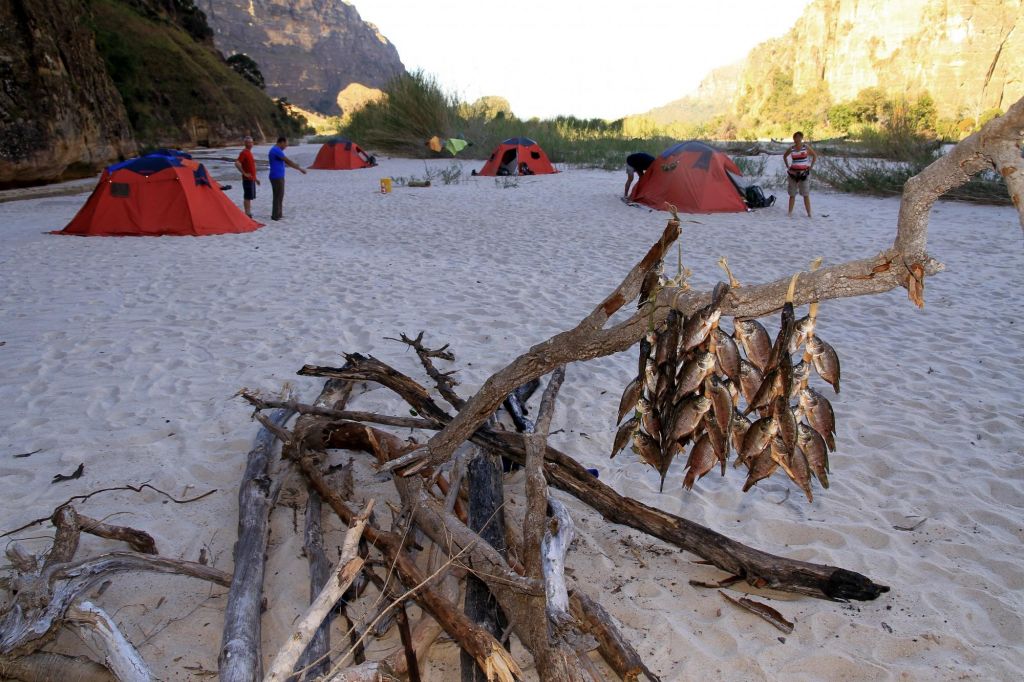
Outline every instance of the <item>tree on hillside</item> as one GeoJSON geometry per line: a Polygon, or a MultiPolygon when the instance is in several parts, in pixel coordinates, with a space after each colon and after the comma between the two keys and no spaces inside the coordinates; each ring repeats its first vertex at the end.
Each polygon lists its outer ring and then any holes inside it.
{"type": "Polygon", "coordinates": [[[265,89],[265,80],[257,63],[250,57],[242,53],[237,53],[227,58],[226,62],[231,68],[248,81],[260,89],[265,89]]]}

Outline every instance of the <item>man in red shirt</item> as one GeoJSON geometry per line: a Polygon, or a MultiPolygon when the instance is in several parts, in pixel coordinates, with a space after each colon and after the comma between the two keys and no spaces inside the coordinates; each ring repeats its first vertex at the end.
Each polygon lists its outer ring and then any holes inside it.
{"type": "Polygon", "coordinates": [[[260,184],[256,171],[255,161],[251,150],[253,146],[253,139],[247,135],[244,139],[244,148],[240,153],[234,164],[242,175],[244,213],[252,219],[251,202],[256,196],[256,185],[260,184]]]}

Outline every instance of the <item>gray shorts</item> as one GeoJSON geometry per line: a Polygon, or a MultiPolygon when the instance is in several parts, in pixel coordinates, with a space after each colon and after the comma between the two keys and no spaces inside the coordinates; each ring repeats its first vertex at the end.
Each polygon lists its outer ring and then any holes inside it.
{"type": "Polygon", "coordinates": [[[809,177],[801,181],[797,181],[792,176],[787,175],[787,185],[788,195],[791,197],[795,197],[798,193],[802,196],[806,197],[809,196],[809,177]]]}

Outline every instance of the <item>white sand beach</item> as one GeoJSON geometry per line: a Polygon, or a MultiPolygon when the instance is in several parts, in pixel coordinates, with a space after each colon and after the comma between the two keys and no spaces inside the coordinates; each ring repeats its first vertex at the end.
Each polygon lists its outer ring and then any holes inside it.
{"type": "MultiPolygon", "coordinates": [[[[501,178],[465,177],[457,184],[378,192],[382,176],[424,176],[425,162],[381,157],[378,169],[288,173],[284,221],[270,222],[270,187],[264,178],[254,213],[267,226],[255,232],[211,237],[83,238],[48,235],[70,221],[87,194],[0,202],[0,533],[47,515],[68,498],[103,488],[147,483],[179,499],[217,490],[195,503],[175,504],[151,490],[105,492],[76,505],[83,514],[149,531],[165,556],[195,560],[204,552],[215,567],[231,572],[239,480],[258,425],[236,392],[243,387],[274,393],[289,383],[307,402],[318,394],[322,382],[294,375],[304,363],[341,365],[343,351],[371,354],[426,382],[413,352],[388,338],[425,330],[427,345],[451,344],[463,397],[528,347],[574,325],[614,287],[661,233],[668,215],[622,204],[623,173],[572,169],[553,176],[524,177],[504,188],[501,178]],[[84,463],[82,478],[51,484],[54,474],[68,474],[84,463]]],[[[1018,680],[1024,661],[1024,314],[1022,234],[1013,208],[940,202],[931,216],[929,251],[947,270],[926,281],[924,310],[912,306],[903,288],[878,296],[824,302],[817,330],[841,355],[842,393],[822,387],[835,408],[838,434],[829,490],[816,489],[812,504],[779,473],[743,495],[740,471],[708,475],[689,493],[682,489],[684,458],[676,461],[660,494],[658,475],[628,450],[609,461],[619,395],[636,370],[636,350],[568,368],[552,425],[551,443],[577,458],[622,493],[696,521],[762,550],[859,571],[892,589],[873,602],[842,604],[775,592],[754,592],[796,624],[790,636],[687,581],[725,577],[690,555],[627,528],[612,525],[565,494],[580,534],[567,559],[570,571],[618,620],[650,668],[665,680],[1018,680]]],[[[785,217],[785,195],[776,206],[753,213],[687,216],[680,244],[695,287],[708,288],[725,275],[715,264],[724,254],[737,278],[750,284],[787,276],[821,254],[827,264],[874,255],[893,243],[899,201],[817,192],[814,219],[785,217]]],[[[96,599],[116,620],[161,680],[200,680],[216,669],[226,589],[182,577],[122,574],[96,599]]],[[[278,650],[307,601],[307,569],[302,547],[302,492],[293,478],[273,519],[263,635],[266,657],[278,650]]],[[[352,408],[408,414],[405,404],[380,387],[354,399],[352,408]]],[[[359,501],[391,489],[362,455],[356,455],[359,501]]],[[[424,679],[456,680],[457,649],[446,639],[434,647],[439,662],[424,679]]],[[[43,523],[13,536],[34,552],[47,547],[53,528],[43,523]]],[[[227,162],[210,166],[240,205],[241,184],[227,162]]],[[[116,542],[84,538],[80,557],[120,547],[116,542]]],[[[305,166],[313,161],[317,145],[295,145],[287,153],[305,166]]],[[[332,559],[341,539],[337,520],[326,515],[332,559]]],[[[84,649],[67,633],[57,641],[62,652],[84,649]]],[[[465,176],[483,163],[462,160],[465,176]]],[[[238,150],[218,150],[210,156],[232,158],[238,150]]]]}

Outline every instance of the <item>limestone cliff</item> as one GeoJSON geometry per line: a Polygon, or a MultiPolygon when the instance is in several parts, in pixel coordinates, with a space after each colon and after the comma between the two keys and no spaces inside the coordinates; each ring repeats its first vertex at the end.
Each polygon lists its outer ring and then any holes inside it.
{"type": "Polygon", "coordinates": [[[88,16],[86,0],[6,0],[0,4],[0,186],[35,183],[72,175],[90,173],[95,167],[134,153],[136,148],[124,105],[94,44],[93,34],[83,19],[88,16]]]}
{"type": "Polygon", "coordinates": [[[200,0],[196,3],[206,14],[214,33],[215,44],[226,54],[245,53],[258,63],[266,81],[268,94],[287,97],[290,102],[321,113],[334,115],[342,113],[337,96],[353,83],[380,89],[393,77],[405,71],[397,50],[373,25],[363,21],[355,7],[341,0],[200,0]]]}
{"type": "MultiPolygon", "coordinates": [[[[813,0],[786,36],[757,45],[743,61],[734,82],[734,94],[724,107],[720,98],[716,113],[756,114],[770,96],[773,85],[783,78],[795,94],[818,92],[835,103],[853,100],[863,88],[878,87],[889,96],[912,95],[927,91],[934,97],[940,117],[977,116],[988,109],[1004,109],[1024,95],[1024,0],[813,0]]],[[[698,93],[693,99],[698,103],[714,107],[714,102],[698,93]]]]}

